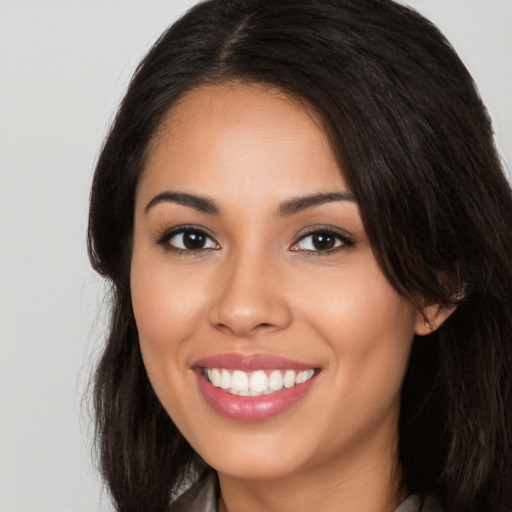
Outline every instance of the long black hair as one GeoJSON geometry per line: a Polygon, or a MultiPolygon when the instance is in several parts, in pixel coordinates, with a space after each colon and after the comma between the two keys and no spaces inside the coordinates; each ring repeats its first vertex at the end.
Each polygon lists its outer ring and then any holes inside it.
{"type": "Polygon", "coordinates": [[[399,430],[399,463],[408,492],[436,495],[450,512],[493,512],[510,508],[512,438],[512,196],[493,143],[492,126],[469,73],[438,29],[414,11],[388,0],[209,0],[194,7],[163,34],[137,68],[99,157],[91,193],[88,239],[91,265],[112,284],[112,311],[110,331],[93,380],[97,443],[101,470],[119,511],[165,511],[175,489],[207,467],[170,420],[152,390],[143,365],[131,303],[129,277],[135,193],[153,139],[165,116],[184,93],[205,83],[239,82],[268,84],[308,103],[321,119],[347,181],[358,202],[367,234],[381,268],[395,289],[421,307],[427,303],[457,306],[455,311],[439,330],[424,338],[415,338],[403,388],[399,430]]]}

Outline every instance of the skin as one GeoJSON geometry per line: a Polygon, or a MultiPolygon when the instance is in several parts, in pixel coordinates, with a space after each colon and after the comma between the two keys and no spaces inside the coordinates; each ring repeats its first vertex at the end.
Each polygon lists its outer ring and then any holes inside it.
{"type": "MultiPolygon", "coordinates": [[[[157,136],[137,190],[131,280],[132,299],[144,362],[154,390],[176,425],[203,459],[218,471],[222,497],[218,508],[230,511],[390,511],[404,498],[396,463],[400,390],[414,334],[428,334],[422,315],[387,282],[368,243],[357,203],[351,200],[332,201],[286,215],[277,214],[284,201],[317,193],[350,193],[332,149],[314,114],[299,102],[279,91],[254,85],[226,84],[193,89],[173,108],[157,136]],[[226,352],[277,354],[322,369],[307,395],[286,411],[266,421],[241,422],[216,414],[200,392],[192,366],[194,359],[226,352]],[[158,244],[165,230],[184,225],[200,226],[210,237],[204,249],[176,253],[179,237],[158,244]],[[310,251],[312,238],[303,238],[310,229],[327,227],[340,231],[353,241],[328,251],[310,251]],[[166,191],[198,195],[214,201],[221,213],[208,213],[171,201],[160,201],[147,208],[154,197],[166,191]]],[[[431,306],[432,318],[439,310],[431,306]]],[[[444,317],[437,315],[436,327],[444,317]]]]}

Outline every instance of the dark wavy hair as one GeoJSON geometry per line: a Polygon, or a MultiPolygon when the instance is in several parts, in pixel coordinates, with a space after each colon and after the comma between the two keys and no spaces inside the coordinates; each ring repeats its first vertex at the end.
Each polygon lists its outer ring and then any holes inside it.
{"type": "Polygon", "coordinates": [[[399,431],[399,463],[408,493],[436,494],[447,510],[455,512],[495,512],[510,509],[512,481],[512,196],[494,145],[491,123],[469,73],[439,30],[415,11],[388,0],[209,0],[195,6],[162,35],[137,68],[99,157],[91,191],[88,244],[92,266],[111,283],[112,303],[110,331],[92,382],[100,469],[118,509],[124,512],[166,511],[174,491],[207,467],[177,429],[154,394],[143,366],[130,296],[130,269],[135,193],[153,139],[166,115],[185,92],[202,85],[228,82],[268,84],[308,103],[321,119],[347,181],[358,202],[366,231],[381,268],[396,291],[415,302],[419,296],[429,303],[458,306],[441,328],[426,338],[415,338],[403,387],[399,431]]]}

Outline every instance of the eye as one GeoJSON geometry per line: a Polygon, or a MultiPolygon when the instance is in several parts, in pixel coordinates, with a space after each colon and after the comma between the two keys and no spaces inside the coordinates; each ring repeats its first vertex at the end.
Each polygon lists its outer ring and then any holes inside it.
{"type": "Polygon", "coordinates": [[[160,245],[165,245],[170,250],[190,252],[199,251],[209,249],[219,249],[220,247],[215,241],[202,230],[195,228],[176,228],[164,233],[157,242],[160,245]]]}
{"type": "Polygon", "coordinates": [[[352,247],[355,243],[345,235],[329,230],[316,230],[316,231],[308,233],[300,238],[291,248],[292,251],[302,251],[322,253],[334,251],[346,247],[352,247]]]}

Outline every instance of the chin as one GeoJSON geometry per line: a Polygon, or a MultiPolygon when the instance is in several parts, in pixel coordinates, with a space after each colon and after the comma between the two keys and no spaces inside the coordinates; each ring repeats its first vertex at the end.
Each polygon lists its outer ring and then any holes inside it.
{"type": "Polygon", "coordinates": [[[260,457],[254,459],[249,456],[232,459],[231,457],[226,457],[216,465],[214,464],[211,466],[219,473],[234,478],[246,480],[278,480],[297,473],[297,467],[291,464],[287,464],[286,461],[272,461],[266,460],[262,461],[260,457]]]}
{"type": "Polygon", "coordinates": [[[298,443],[293,441],[289,436],[276,436],[255,435],[250,439],[241,439],[227,443],[225,439],[230,434],[226,434],[223,442],[213,443],[208,446],[200,446],[198,451],[206,462],[219,473],[235,478],[254,480],[267,480],[284,478],[298,472],[306,465],[309,459],[308,450],[303,441],[298,443]],[[211,449],[217,445],[219,449],[211,449]]]}

